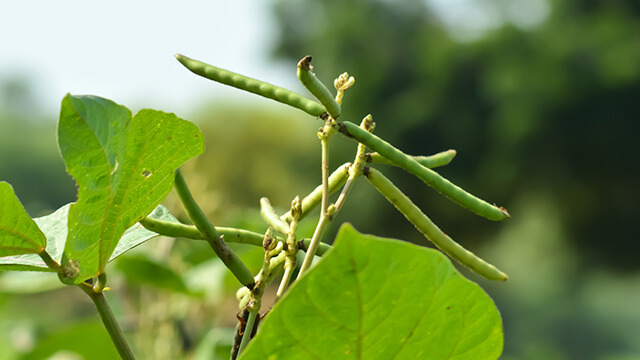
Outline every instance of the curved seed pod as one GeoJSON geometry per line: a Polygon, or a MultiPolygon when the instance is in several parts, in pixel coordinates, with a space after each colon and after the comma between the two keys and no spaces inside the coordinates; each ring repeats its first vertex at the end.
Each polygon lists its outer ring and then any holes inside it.
{"type": "Polygon", "coordinates": [[[215,228],[209,221],[191,194],[179,168],[175,172],[174,184],[177,193],[187,212],[197,229],[203,234],[205,239],[225,265],[243,285],[250,289],[254,289],[255,283],[253,276],[246,266],[240,259],[226,244],[215,228]]]}
{"type": "Polygon", "coordinates": [[[441,250],[449,256],[480,275],[490,280],[495,280],[506,281],[509,277],[492,265],[486,262],[454,241],[433,223],[422,211],[387,178],[375,169],[367,168],[364,174],[372,185],[391,203],[428,239],[441,250]]]}
{"type": "MultiPolygon", "coordinates": [[[[444,166],[450,163],[456,155],[458,153],[453,149],[445,151],[433,155],[427,156],[412,156],[418,163],[428,168],[434,168],[444,166]]],[[[384,157],[378,153],[371,153],[367,155],[367,162],[373,162],[388,165],[398,166],[396,164],[389,160],[384,157]]]]}
{"type": "MultiPolygon", "coordinates": [[[[300,215],[300,220],[307,216],[321,201],[322,193],[322,185],[318,185],[312,192],[302,199],[301,204],[302,212],[300,215]]],[[[341,186],[345,184],[350,163],[345,163],[339,167],[330,175],[328,181],[330,195],[331,194],[338,190],[341,186]]],[[[286,222],[289,222],[293,219],[290,211],[281,216],[281,219],[286,222]]]]}
{"type": "Polygon", "coordinates": [[[271,227],[275,230],[283,234],[288,234],[290,231],[290,226],[277,215],[270,202],[266,197],[260,198],[261,211],[261,215],[264,221],[271,227]]]}
{"type": "Polygon", "coordinates": [[[333,119],[337,119],[341,113],[341,108],[327,88],[320,81],[311,70],[312,70],[311,62],[312,57],[308,55],[299,61],[298,66],[297,75],[299,79],[303,84],[322,104],[326,110],[333,119]]]}
{"type": "Polygon", "coordinates": [[[195,60],[179,54],[175,54],[176,59],[192,72],[208,79],[265,97],[299,109],[313,116],[319,117],[325,113],[324,107],[320,104],[290,90],[248,77],[195,60]]]}
{"type": "Polygon", "coordinates": [[[478,198],[452,183],[434,171],[422,165],[410,156],[402,152],[387,142],[363,129],[353,123],[347,121],[338,124],[339,131],[372,149],[398,166],[418,177],[424,182],[464,208],[468,209],[479,215],[491,220],[497,221],[511,218],[506,209],[492,205],[483,200],[478,198]]]}

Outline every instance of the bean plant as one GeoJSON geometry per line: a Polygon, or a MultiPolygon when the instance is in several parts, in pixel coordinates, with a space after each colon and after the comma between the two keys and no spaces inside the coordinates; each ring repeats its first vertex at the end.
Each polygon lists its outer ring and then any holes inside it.
{"type": "Polygon", "coordinates": [[[289,210],[279,215],[267,197],[260,199],[260,212],[265,225],[262,233],[214,225],[195,200],[179,167],[188,160],[203,153],[206,140],[196,125],[170,113],[145,109],[134,115],[125,107],[110,100],[94,96],[66,95],[62,102],[57,134],[59,148],[69,174],[77,181],[78,200],[40,218],[32,219],[18,200],[10,184],[0,181],[0,270],[54,272],[63,284],[80,288],[92,301],[122,360],[136,358],[103,294],[108,288],[108,264],[122,254],[158,236],[204,240],[238,281],[238,322],[230,358],[237,359],[497,359],[502,352],[503,334],[500,314],[490,297],[475,283],[463,276],[452,264],[449,257],[488,280],[506,281],[507,275],[457,243],[443,231],[384,174],[384,166],[396,166],[412,174],[456,204],[492,221],[509,219],[508,212],[465,191],[432,169],[449,164],[457,153],[453,149],[429,156],[411,156],[373,133],[375,126],[372,115],[365,115],[359,125],[341,118],[341,107],[345,93],[356,81],[347,72],[334,79],[334,94],[314,74],[310,55],[299,61],[296,74],[315,101],[294,92],[177,54],[175,58],[191,72],[208,79],[271,99],[300,110],[322,124],[317,134],[321,156],[321,184],[305,196],[293,195],[289,210]],[[343,224],[334,239],[326,239],[325,232],[345,203],[358,178],[364,178],[440,251],[403,241],[362,234],[348,224],[343,224]],[[355,141],[354,161],[331,168],[328,151],[332,136],[344,136],[355,141]],[[227,244],[234,242],[254,245],[263,248],[262,268],[254,275],[227,244]],[[192,224],[179,222],[161,203],[174,188],[192,224]],[[300,238],[297,224],[319,207],[319,215],[312,238],[300,238]],[[275,305],[269,310],[261,302],[271,282],[277,284],[275,305]]]}

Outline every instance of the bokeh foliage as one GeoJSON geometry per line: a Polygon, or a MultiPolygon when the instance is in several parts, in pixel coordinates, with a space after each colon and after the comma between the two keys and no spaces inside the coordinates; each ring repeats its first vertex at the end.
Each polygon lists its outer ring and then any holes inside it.
{"type": "MultiPolygon", "coordinates": [[[[424,188],[422,183],[392,169],[383,170],[398,181],[421,208],[457,240],[503,268],[512,278],[502,286],[481,284],[494,298],[503,316],[506,335],[504,359],[629,359],[640,354],[640,333],[638,238],[633,225],[640,211],[640,171],[636,157],[637,117],[640,94],[640,7],[635,2],[561,0],[544,2],[551,10],[545,21],[527,29],[506,21],[472,41],[458,41],[424,1],[311,0],[307,1],[277,0],[274,7],[280,34],[275,56],[293,66],[303,56],[311,53],[318,76],[328,85],[343,70],[358,78],[355,87],[346,93],[342,119],[357,122],[369,112],[377,123],[376,132],[413,154],[429,154],[452,148],[459,152],[454,162],[438,172],[487,200],[507,206],[514,218],[505,224],[495,224],[473,216],[424,188]]],[[[259,197],[266,196],[282,211],[294,196],[310,191],[319,181],[319,155],[315,132],[320,123],[277,105],[264,107],[215,103],[191,116],[179,115],[198,122],[207,138],[207,153],[186,166],[185,177],[215,224],[263,230],[257,211],[259,197]]],[[[200,341],[227,345],[237,305],[226,297],[237,287],[232,278],[228,280],[204,244],[160,241],[140,250],[129,263],[116,264],[110,280],[122,298],[113,295],[115,305],[143,358],[177,357],[180,351],[197,355],[213,351],[196,347],[200,341]],[[166,264],[192,290],[203,295],[193,298],[147,284],[122,282],[134,262],[166,264]]],[[[25,106],[20,112],[0,112],[0,178],[11,183],[31,216],[40,216],[75,199],[76,190],[55,147],[54,121],[36,125],[25,106]]],[[[18,295],[7,287],[10,278],[3,275],[0,302],[1,359],[17,358],[31,342],[34,355],[59,328],[84,329],[87,317],[96,318],[80,294],[64,289],[43,294],[18,295]],[[57,317],[30,316],[45,303],[55,305],[57,317]]],[[[373,190],[361,182],[337,221],[349,220],[362,231],[388,237],[420,239],[420,235],[373,190]]],[[[333,138],[332,168],[352,158],[353,142],[333,138]]],[[[259,264],[260,254],[248,254],[250,264],[259,264]]]]}
{"type": "MultiPolygon", "coordinates": [[[[640,169],[637,165],[636,139],[640,129],[637,119],[640,88],[640,8],[635,3],[573,0],[541,1],[550,10],[545,20],[534,26],[523,27],[505,17],[507,2],[494,1],[474,2],[499,9],[494,26],[472,40],[460,41],[452,28],[446,27],[427,1],[308,1],[278,0],[275,9],[281,31],[274,57],[293,61],[307,54],[313,55],[317,74],[326,82],[345,70],[356,77],[356,85],[346,96],[342,118],[354,121],[371,112],[377,124],[376,132],[414,154],[427,154],[452,148],[459,154],[441,173],[470,190],[509,209],[514,219],[499,227],[467,216],[426,192],[406,190],[426,212],[467,247],[484,249],[488,257],[512,276],[506,286],[492,289],[505,319],[505,359],[601,359],[640,353],[640,345],[632,334],[637,330],[638,316],[622,320],[605,307],[617,309],[616,313],[637,314],[627,297],[636,293],[639,241],[633,225],[640,211],[640,169]],[[627,283],[628,289],[604,294],[592,289],[608,283],[627,283]]],[[[413,230],[391,214],[392,209],[381,205],[356,217],[356,227],[371,233],[411,238],[413,230]]],[[[394,177],[411,181],[398,172],[394,177]]]]}

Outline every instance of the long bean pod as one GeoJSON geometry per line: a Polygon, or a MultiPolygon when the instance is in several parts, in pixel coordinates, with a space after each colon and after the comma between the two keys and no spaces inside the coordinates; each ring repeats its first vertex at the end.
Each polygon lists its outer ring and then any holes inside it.
{"type": "Polygon", "coordinates": [[[491,220],[497,221],[507,219],[510,217],[506,209],[492,205],[485,201],[467,192],[454,184],[434,171],[420,164],[410,156],[397,149],[387,142],[365,130],[361,129],[358,125],[347,121],[337,124],[339,131],[365,145],[399,166],[408,172],[418,177],[424,182],[461,206],[479,215],[491,220]]]}
{"type": "Polygon", "coordinates": [[[492,265],[486,262],[454,241],[432,222],[419,208],[388,179],[378,171],[368,167],[363,173],[374,187],[391,203],[428,239],[441,250],[455,260],[482,276],[490,280],[496,280],[505,281],[509,277],[492,265]]]}
{"type": "Polygon", "coordinates": [[[260,199],[261,211],[261,215],[264,221],[271,227],[275,230],[283,234],[288,234],[290,231],[290,226],[277,215],[269,200],[265,197],[260,199]]]}
{"type": "Polygon", "coordinates": [[[322,104],[326,110],[333,119],[337,119],[341,113],[341,108],[329,90],[315,75],[312,71],[312,67],[310,63],[312,59],[312,57],[308,55],[299,61],[298,66],[297,75],[299,79],[303,84],[322,104]]]}
{"type": "Polygon", "coordinates": [[[194,223],[196,227],[203,235],[214,251],[227,267],[242,284],[251,290],[255,285],[253,276],[246,266],[239,258],[225,243],[219,235],[215,228],[209,221],[191,194],[183,177],[179,168],[175,173],[175,187],[179,197],[183,204],[189,216],[194,223]]]}
{"type": "Polygon", "coordinates": [[[208,79],[252,93],[286,104],[299,109],[313,116],[319,117],[325,113],[325,108],[320,104],[290,90],[268,83],[207,64],[203,62],[178,54],[175,54],[176,59],[192,72],[208,79]]]}
{"type": "MultiPolygon", "coordinates": [[[[147,229],[157,233],[162,236],[179,237],[197,240],[205,240],[205,236],[194,226],[147,217],[139,222],[147,229]]],[[[225,242],[259,246],[263,245],[264,234],[242,229],[227,227],[215,227],[218,234],[224,236],[225,242]]],[[[327,252],[331,247],[329,244],[321,243],[316,254],[320,256],[327,252]]],[[[305,252],[310,243],[310,239],[303,239],[298,242],[298,248],[305,252]]],[[[275,237],[280,241],[284,241],[283,237],[275,237]]]]}
{"type": "MultiPolygon", "coordinates": [[[[302,213],[299,219],[302,219],[307,216],[309,212],[315,208],[320,203],[322,195],[322,185],[319,185],[301,201],[302,213]]],[[[345,163],[336,169],[329,177],[328,182],[330,194],[338,190],[346,181],[347,176],[350,163],[345,163]]],[[[281,219],[287,222],[291,220],[291,213],[287,212],[281,216],[281,219]]]]}
{"type": "MultiPolygon", "coordinates": [[[[438,167],[444,166],[450,163],[457,154],[455,150],[448,150],[433,155],[427,156],[412,156],[418,163],[430,169],[438,167]]],[[[369,153],[366,158],[367,162],[373,162],[388,165],[396,166],[398,165],[384,157],[378,153],[369,153]]]]}

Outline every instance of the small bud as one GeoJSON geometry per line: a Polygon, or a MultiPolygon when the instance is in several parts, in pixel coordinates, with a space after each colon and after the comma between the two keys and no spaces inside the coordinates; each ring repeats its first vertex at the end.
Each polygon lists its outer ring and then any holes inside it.
{"type": "Polygon", "coordinates": [[[373,131],[375,127],[375,123],[373,122],[373,118],[371,114],[369,114],[363,119],[361,123],[361,127],[369,132],[373,132],[373,131]]]}
{"type": "Polygon", "coordinates": [[[292,202],[291,205],[291,214],[292,218],[297,220],[301,217],[302,213],[301,201],[299,196],[296,196],[292,202]]]}

